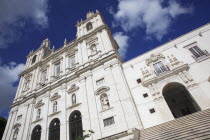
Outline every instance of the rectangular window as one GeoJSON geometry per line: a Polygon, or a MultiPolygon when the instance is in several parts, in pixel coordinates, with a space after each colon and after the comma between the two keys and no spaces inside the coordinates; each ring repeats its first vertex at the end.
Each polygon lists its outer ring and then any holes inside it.
{"type": "Polygon", "coordinates": [[[75,56],[71,57],[69,59],[69,68],[74,68],[75,66],[75,56]]]}
{"type": "Polygon", "coordinates": [[[205,55],[204,51],[202,51],[197,45],[195,46],[194,46],[190,48],[189,49],[190,52],[197,58],[198,58],[205,55]]]}
{"type": "Polygon", "coordinates": [[[58,76],[60,73],[60,63],[56,63],[55,66],[55,76],[58,76]]]}
{"type": "Polygon", "coordinates": [[[154,64],[153,65],[155,69],[156,75],[158,75],[164,72],[169,71],[169,70],[166,66],[162,65],[164,64],[160,61],[154,64]]]}
{"type": "Polygon", "coordinates": [[[98,86],[104,83],[105,81],[103,77],[102,79],[100,79],[96,81],[96,85],[98,86]]]}
{"type": "Polygon", "coordinates": [[[41,80],[43,84],[47,79],[47,71],[43,71],[42,74],[41,80]]]}
{"type": "Polygon", "coordinates": [[[103,120],[104,124],[104,127],[111,125],[115,123],[114,121],[114,117],[111,117],[103,120]]]}
{"type": "Polygon", "coordinates": [[[17,118],[17,120],[21,120],[22,119],[22,115],[19,115],[17,118]]]}

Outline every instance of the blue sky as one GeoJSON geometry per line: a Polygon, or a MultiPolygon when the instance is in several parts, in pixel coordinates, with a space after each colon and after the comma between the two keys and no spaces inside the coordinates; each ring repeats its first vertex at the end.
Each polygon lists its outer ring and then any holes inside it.
{"type": "Polygon", "coordinates": [[[169,41],[192,30],[197,28],[210,22],[210,0],[29,0],[1,0],[0,3],[0,81],[0,116],[8,117],[9,107],[14,97],[18,82],[18,74],[23,70],[26,59],[26,55],[33,49],[36,50],[44,39],[48,37],[54,47],[57,49],[62,46],[65,38],[70,41],[76,38],[76,30],[75,26],[77,21],[84,20],[88,11],[95,11],[98,9],[111,30],[120,47],[120,53],[124,60],[126,61],[169,41]]]}

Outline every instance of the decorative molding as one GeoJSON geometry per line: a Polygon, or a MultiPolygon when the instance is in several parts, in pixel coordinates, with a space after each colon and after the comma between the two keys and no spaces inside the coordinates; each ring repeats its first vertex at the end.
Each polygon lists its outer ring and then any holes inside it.
{"type": "Polygon", "coordinates": [[[162,58],[164,59],[166,58],[162,55],[164,54],[157,53],[159,54],[154,55],[156,54],[151,54],[149,58],[147,59],[146,60],[146,65],[148,66],[151,64],[149,63],[155,62],[162,58]]]}
{"type": "Polygon", "coordinates": [[[89,38],[85,41],[88,46],[89,44],[89,46],[95,43],[97,43],[98,39],[99,38],[95,35],[89,38]]]}
{"type": "Polygon", "coordinates": [[[53,114],[48,115],[48,117],[51,117],[55,115],[60,113],[62,111],[57,111],[55,112],[51,113],[53,114]]]}
{"type": "Polygon", "coordinates": [[[31,123],[36,123],[44,119],[42,118],[38,119],[37,119],[31,123]]]}
{"type": "Polygon", "coordinates": [[[52,101],[53,101],[61,97],[62,96],[57,93],[56,93],[49,99],[52,101]]]}
{"type": "Polygon", "coordinates": [[[21,125],[20,123],[16,123],[13,127],[13,129],[19,128],[21,125]]]}
{"type": "Polygon", "coordinates": [[[47,69],[49,66],[49,64],[45,64],[47,65],[42,65],[40,69],[41,72],[42,70],[42,72],[47,70],[47,69]]]}
{"type": "Polygon", "coordinates": [[[79,90],[79,87],[74,84],[66,91],[69,93],[75,92],[75,91],[79,90]]]}
{"type": "Polygon", "coordinates": [[[110,90],[110,88],[106,86],[103,86],[99,88],[95,91],[95,95],[98,95],[102,93],[106,92],[110,90]]]}
{"type": "Polygon", "coordinates": [[[37,102],[35,106],[35,108],[36,108],[40,107],[44,105],[44,102],[41,100],[37,102]]]}
{"type": "Polygon", "coordinates": [[[81,104],[83,103],[77,103],[75,104],[70,106],[66,109],[71,109],[80,105],[81,104]]]}

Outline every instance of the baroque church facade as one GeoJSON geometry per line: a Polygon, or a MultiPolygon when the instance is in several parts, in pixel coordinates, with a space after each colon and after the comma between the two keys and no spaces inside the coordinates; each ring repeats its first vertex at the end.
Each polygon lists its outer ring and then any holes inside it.
{"type": "MultiPolygon", "coordinates": [[[[170,130],[172,125],[177,127],[181,131],[180,125],[184,125],[189,120],[195,118],[203,118],[203,121],[192,121],[192,127],[198,131],[201,131],[197,124],[193,126],[194,122],[203,123],[205,116],[210,115],[210,53],[210,23],[141,55],[124,63],[118,52],[119,46],[112,36],[111,31],[105,23],[100,13],[98,11],[88,13],[84,21],[78,22],[76,26],[77,30],[76,39],[70,42],[64,41],[64,45],[56,51],[50,45],[50,41],[46,38],[37,50],[29,53],[24,70],[20,75],[20,80],[16,95],[11,107],[7,124],[2,140],[74,140],[84,135],[83,130],[91,130],[95,132],[87,140],[117,139],[124,140],[153,139],[163,139],[160,131],[168,131],[176,133],[176,130],[170,130]]],[[[206,120],[204,124],[199,124],[203,128],[207,127],[207,121],[210,125],[210,120],[206,120]]],[[[185,138],[180,136],[180,139],[185,139],[191,135],[186,130],[185,138]]],[[[205,137],[210,138],[210,134],[205,131],[205,137]]],[[[201,130],[203,135],[205,130],[201,130]]],[[[167,137],[172,136],[168,133],[167,137]]]]}

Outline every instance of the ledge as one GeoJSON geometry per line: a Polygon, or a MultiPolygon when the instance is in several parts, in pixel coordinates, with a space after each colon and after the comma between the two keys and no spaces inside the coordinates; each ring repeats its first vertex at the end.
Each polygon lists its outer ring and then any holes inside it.
{"type": "Polygon", "coordinates": [[[109,108],[101,111],[98,113],[102,113],[109,110],[113,109],[113,107],[109,107],[109,108]]]}
{"type": "Polygon", "coordinates": [[[81,104],[83,103],[78,103],[76,104],[75,104],[71,106],[70,106],[66,109],[71,109],[80,105],[81,104]]]}
{"type": "Polygon", "coordinates": [[[50,117],[51,117],[55,115],[60,113],[62,111],[58,111],[53,113],[49,115],[47,116],[50,117]]]}
{"type": "Polygon", "coordinates": [[[32,123],[36,123],[41,121],[42,119],[43,121],[43,118],[39,118],[41,119],[38,119],[32,122],[32,123]]]}

